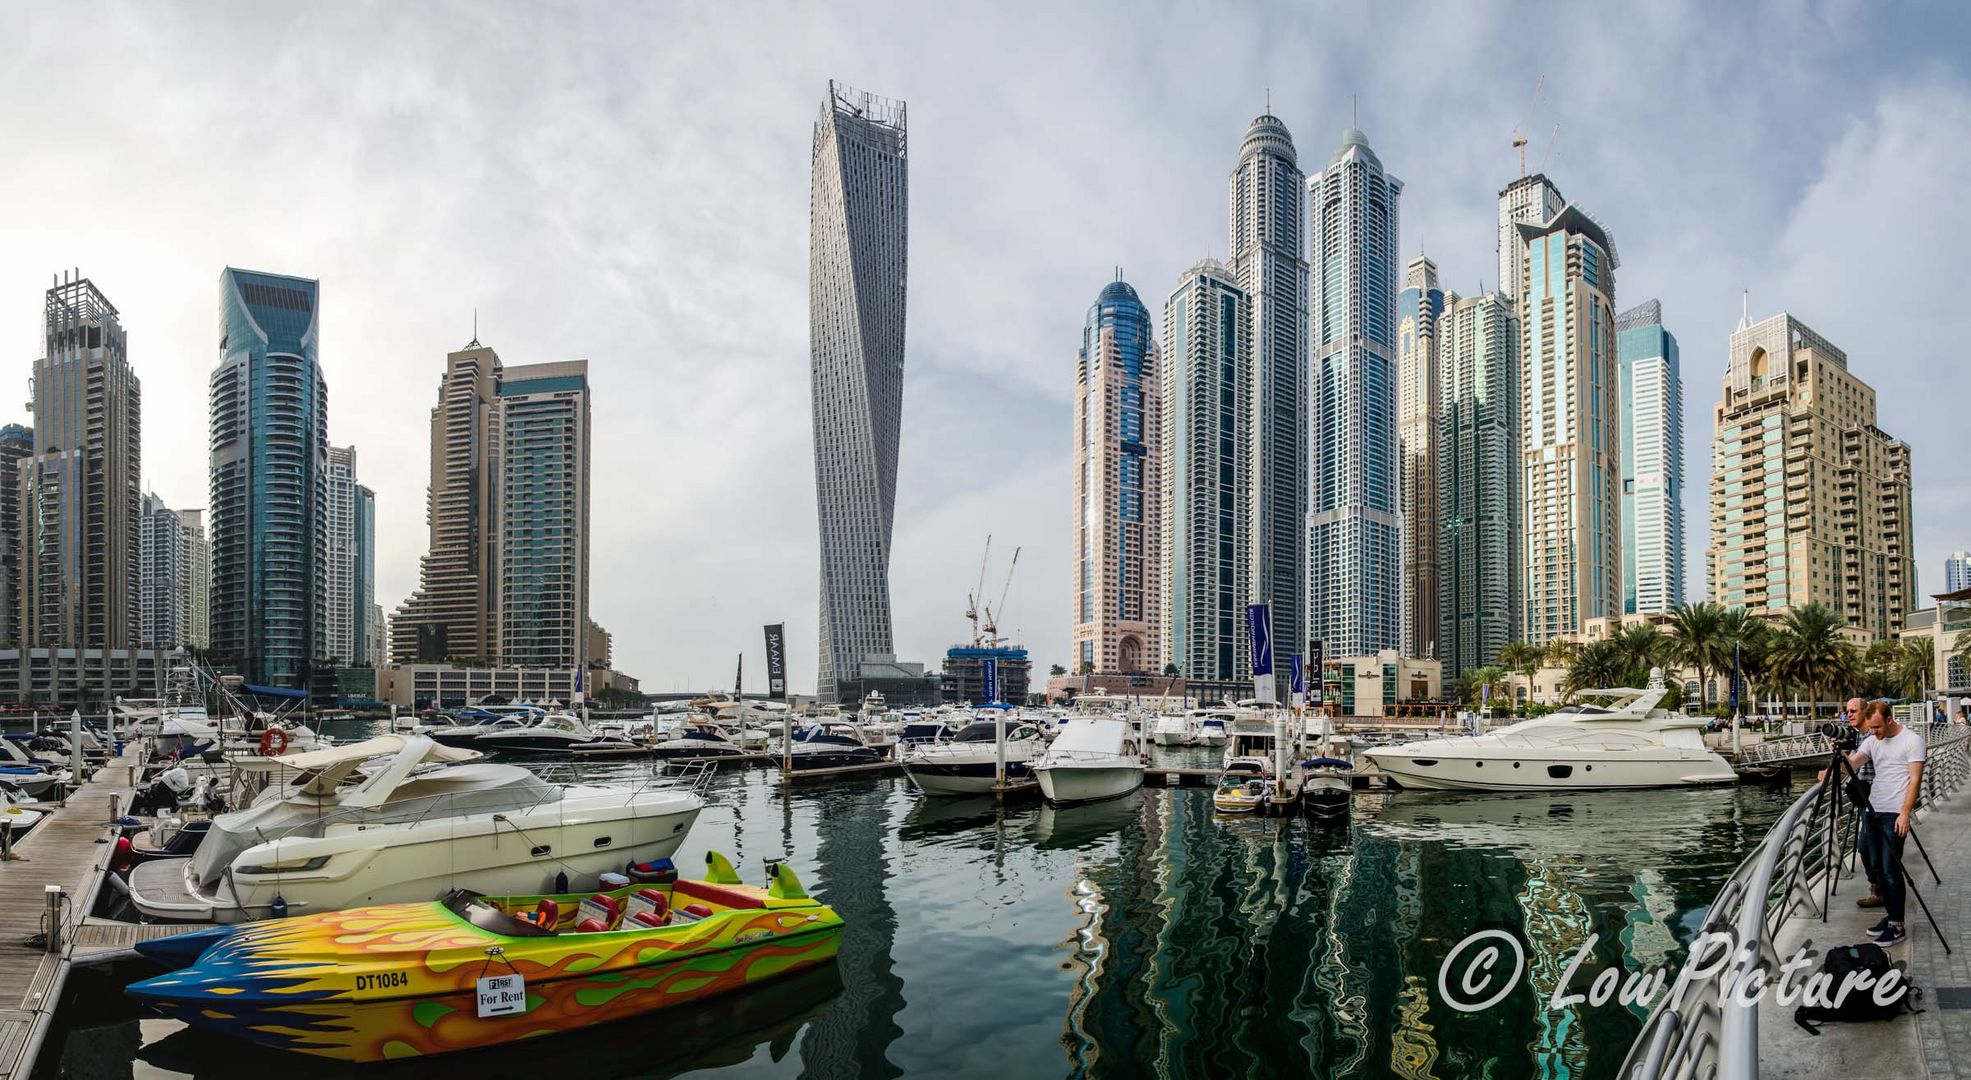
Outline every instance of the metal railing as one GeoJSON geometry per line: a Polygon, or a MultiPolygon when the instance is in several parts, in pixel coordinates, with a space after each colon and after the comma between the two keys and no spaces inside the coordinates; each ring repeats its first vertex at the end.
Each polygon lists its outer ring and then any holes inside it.
{"type": "Polygon", "coordinates": [[[1834,743],[1825,734],[1815,734],[1764,740],[1758,743],[1745,746],[1736,759],[1739,765],[1760,765],[1799,760],[1828,758],[1834,743]]]}
{"type": "MultiPolygon", "coordinates": [[[[1826,791],[1826,781],[1818,781],[1790,805],[1781,818],[1723,884],[1694,940],[1713,933],[1730,934],[1736,958],[1709,977],[1692,981],[1681,1001],[1668,994],[1650,1013],[1617,1074],[1625,1080],[1757,1080],[1759,1069],[1758,1005],[1739,1002],[1730,994],[1734,974],[1754,965],[1771,974],[1781,962],[1774,944],[1783,926],[1798,913],[1821,914],[1820,891],[1827,873],[1840,873],[1855,848],[1854,833],[1860,815],[1841,806],[1842,793],[1826,791]]],[[[1924,733],[1929,747],[1917,808],[1951,796],[1971,775],[1971,730],[1934,723],[1924,733]]]]}

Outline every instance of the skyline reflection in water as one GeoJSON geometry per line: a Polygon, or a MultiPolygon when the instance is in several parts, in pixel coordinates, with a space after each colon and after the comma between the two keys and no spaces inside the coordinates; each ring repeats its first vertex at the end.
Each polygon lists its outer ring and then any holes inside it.
{"type": "MultiPolygon", "coordinates": [[[[802,789],[783,800],[769,770],[726,774],[677,860],[690,875],[709,848],[727,852],[749,881],[761,879],[764,858],[788,853],[807,886],[848,922],[833,974],[682,1014],[667,1014],[447,1061],[461,1069],[579,1061],[585,1076],[803,1077],[1335,1077],[1612,1076],[1642,1019],[1620,1006],[1550,1012],[1543,1005],[1575,950],[1592,934],[1599,938],[1574,988],[1582,991],[1604,964],[1634,970],[1675,960],[1722,880],[1785,808],[1786,790],[1750,788],[1547,796],[1399,794],[1364,798],[1351,827],[1215,816],[1206,789],[1146,789],[1118,801],[1063,809],[985,799],[925,800],[901,778],[864,779],[802,789]],[[1438,1000],[1437,968],[1457,941],[1480,929],[1506,929],[1528,945],[1528,976],[1496,1007],[1467,1015],[1438,1000]]],[[[69,1018],[66,1053],[80,1075],[237,1075],[246,1067],[307,1078],[335,1073],[312,1059],[246,1052],[238,1044],[135,1015],[99,983],[69,1018]],[[136,1042],[136,1062],[102,1074],[136,1042]]]]}

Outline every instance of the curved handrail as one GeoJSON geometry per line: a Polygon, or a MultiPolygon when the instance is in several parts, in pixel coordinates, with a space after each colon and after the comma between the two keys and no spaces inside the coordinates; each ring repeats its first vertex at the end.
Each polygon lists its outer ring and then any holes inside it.
{"type": "MultiPolygon", "coordinates": [[[[1813,891],[1826,873],[1837,873],[1853,846],[1851,834],[1838,839],[1830,862],[1825,830],[1843,822],[1852,831],[1854,815],[1844,814],[1834,821],[1825,781],[1817,781],[1788,807],[1776,824],[1724,882],[1697,935],[1729,930],[1737,953],[1732,963],[1708,978],[1691,983],[1695,992],[1674,1003],[1668,995],[1652,1009],[1617,1074],[1627,1080],[1685,1080],[1696,1077],[1755,1080],[1759,1074],[1757,1003],[1742,1004],[1722,992],[1735,972],[1750,966],[1776,967],[1775,938],[1788,920],[1803,907],[1819,911],[1813,891]]],[[[1971,730],[1934,723],[1924,732],[1929,745],[1918,809],[1954,792],[1971,773],[1971,730]]]]}

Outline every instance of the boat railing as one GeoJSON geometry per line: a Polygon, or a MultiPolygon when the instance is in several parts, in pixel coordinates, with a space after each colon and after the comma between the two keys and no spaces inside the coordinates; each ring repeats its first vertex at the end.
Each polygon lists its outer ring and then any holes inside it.
{"type": "MultiPolygon", "coordinates": [[[[1683,996],[1668,995],[1651,1010],[1617,1075],[1626,1080],[1755,1080],[1760,1074],[1757,998],[1749,1005],[1732,992],[1744,971],[1755,966],[1770,974],[1781,965],[1775,944],[1782,929],[1797,915],[1819,916],[1821,891],[1828,873],[1839,873],[1852,857],[1859,816],[1842,805],[1843,794],[1827,792],[1827,781],[1821,779],[1794,801],[1763,839],[1725,881],[1692,941],[1701,942],[1707,934],[1729,935],[1735,956],[1708,978],[1693,979],[1683,996]]],[[[1925,733],[1928,748],[1917,808],[1948,797],[1971,778],[1971,730],[1955,725],[1931,724],[1925,733]]]]}
{"type": "Polygon", "coordinates": [[[1139,761],[1138,755],[1123,751],[1105,751],[1050,748],[1037,764],[1089,763],[1108,764],[1139,761]]]}

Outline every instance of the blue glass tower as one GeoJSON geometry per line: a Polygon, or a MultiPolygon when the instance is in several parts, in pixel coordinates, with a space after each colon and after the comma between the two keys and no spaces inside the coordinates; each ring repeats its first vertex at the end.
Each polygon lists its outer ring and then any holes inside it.
{"type": "Polygon", "coordinates": [[[1682,501],[1682,396],[1677,339],[1663,325],[1660,301],[1652,299],[1616,318],[1621,437],[1622,501],[1623,613],[1666,613],[1684,601],[1684,553],[1682,501]]]}
{"type": "Polygon", "coordinates": [[[210,598],[212,651],[222,660],[233,662],[250,681],[273,686],[304,688],[324,638],[327,531],[326,498],[327,449],[326,388],[318,363],[318,283],[312,280],[227,268],[221,276],[220,361],[210,379],[210,426],[212,581],[210,598]]]}

